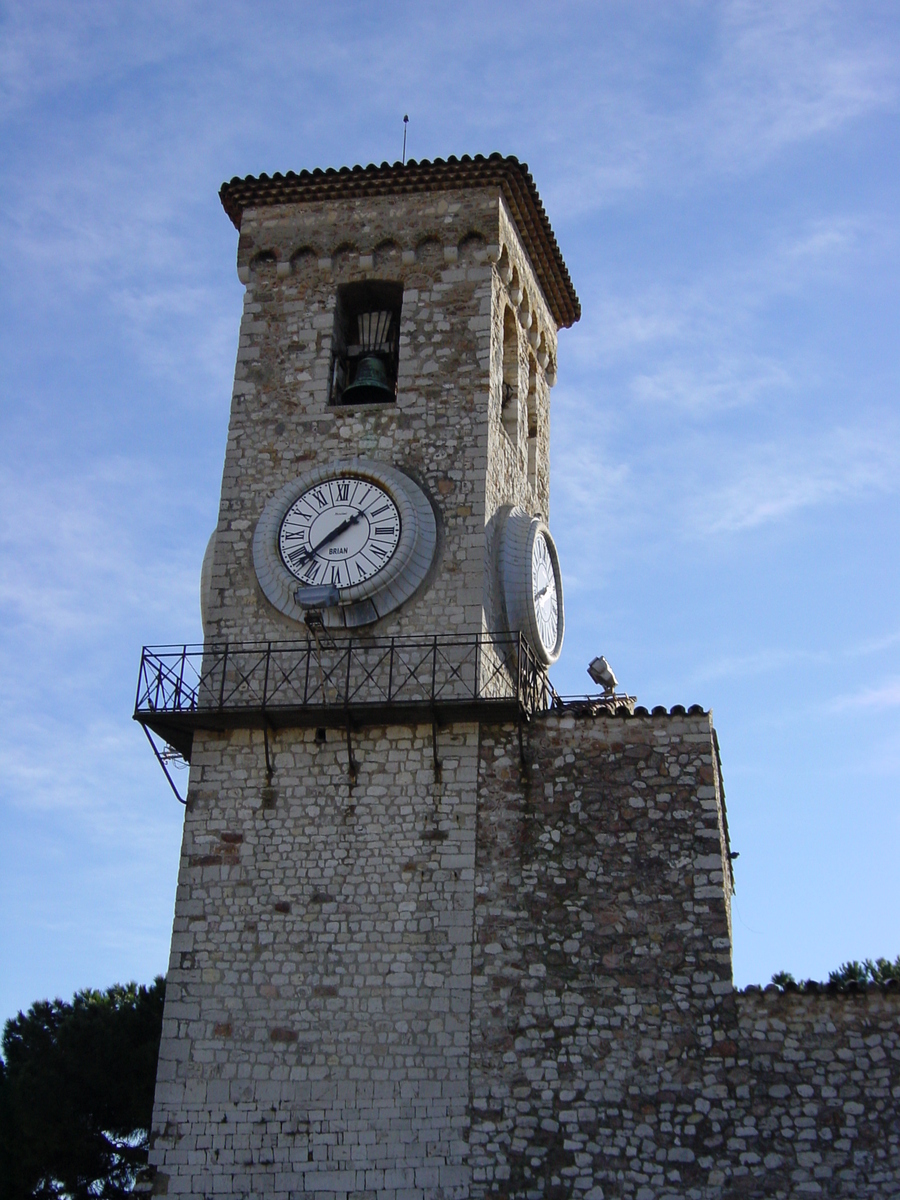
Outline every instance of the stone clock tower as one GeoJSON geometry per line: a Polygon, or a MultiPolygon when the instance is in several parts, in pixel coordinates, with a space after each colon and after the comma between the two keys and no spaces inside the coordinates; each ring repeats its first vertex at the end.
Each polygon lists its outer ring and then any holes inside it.
{"type": "Polygon", "coordinates": [[[562,702],[546,680],[565,633],[561,573],[549,526],[550,391],[556,379],[557,332],[578,320],[579,304],[530,174],[515,159],[496,156],[231,180],[220,197],[238,232],[238,274],[246,288],[217,527],[202,565],[203,646],[143,650],[135,717],[190,768],[150,1155],[154,1192],[197,1197],[453,1200],[494,1195],[548,1200],[723,1195],[714,1168],[688,1148],[706,1137],[723,1144],[722,1122],[697,1089],[727,1090],[735,1011],[730,998],[730,866],[718,757],[709,713],[700,708],[645,711],[614,695],[562,702]]]}
{"type": "MultiPolygon", "coordinates": [[[[325,627],[374,635],[473,634],[509,628],[500,545],[513,506],[545,525],[549,515],[549,391],[556,378],[557,329],[578,319],[578,302],[531,178],[516,161],[493,158],[234,180],[222,188],[223,205],[239,230],[238,273],[246,288],[218,528],[211,556],[205,607],[206,640],[291,639],[304,632],[305,588],[337,587],[338,597],[320,607],[325,627]],[[356,514],[362,490],[351,485],[342,499],[338,479],[372,484],[365,516],[325,545],[322,538],[356,514]],[[285,514],[305,494],[286,529],[285,514]]],[[[558,654],[558,638],[535,645],[546,661],[558,654]]]]}
{"type": "Polygon", "coordinates": [[[171,1192],[268,1195],[303,1191],[466,1195],[475,852],[480,721],[487,717],[520,723],[547,703],[545,669],[559,654],[563,633],[562,585],[549,520],[550,390],[556,378],[557,330],[578,320],[578,301],[530,174],[515,159],[498,156],[231,180],[220,195],[239,233],[238,274],[246,288],[218,521],[202,573],[205,646],[175,657],[144,653],[142,718],[192,762],[156,1105],[154,1159],[171,1192]]]}

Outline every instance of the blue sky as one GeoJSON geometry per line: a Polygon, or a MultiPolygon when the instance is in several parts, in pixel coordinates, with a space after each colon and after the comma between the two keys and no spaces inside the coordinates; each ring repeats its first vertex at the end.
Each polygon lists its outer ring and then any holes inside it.
{"type": "Polygon", "coordinates": [[[641,704],[711,705],[720,735],[737,880],[734,920],[736,982],[766,981],[778,968],[817,978],[850,957],[900,954],[896,893],[900,719],[898,304],[900,14],[893,3],[455,3],[28,2],[0,6],[0,119],[2,126],[0,329],[0,904],[0,1021],[35,1000],[165,970],[182,815],[131,715],[140,645],[199,639],[198,568],[216,512],[242,292],[234,270],[236,234],[217,201],[218,184],[234,175],[398,159],[405,112],[413,158],[499,151],[529,162],[583,305],[582,322],[562,335],[553,408],[551,524],[561,551],[567,602],[567,641],[553,680],[567,694],[588,690],[587,661],[602,652],[641,704]]]}

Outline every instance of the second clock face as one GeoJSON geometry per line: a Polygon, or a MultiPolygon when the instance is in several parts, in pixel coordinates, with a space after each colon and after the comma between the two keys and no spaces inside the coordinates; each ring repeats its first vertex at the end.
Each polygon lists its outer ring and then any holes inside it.
{"type": "Polygon", "coordinates": [[[345,588],[365,583],[385,567],[397,550],[401,529],[400,513],[391,496],[379,485],[363,477],[339,475],[307,488],[291,505],[283,519],[279,534],[279,549],[284,564],[294,577],[307,586],[328,585],[345,588]]]}
{"type": "Polygon", "coordinates": [[[557,551],[549,530],[542,518],[530,515],[522,506],[513,506],[507,513],[501,532],[498,549],[499,581],[501,585],[505,622],[511,634],[522,634],[540,663],[546,667],[557,661],[561,651],[565,625],[562,582],[557,551]]]}
{"type": "Polygon", "coordinates": [[[554,562],[546,536],[540,531],[535,537],[532,549],[532,566],[531,575],[532,601],[537,631],[544,649],[550,654],[557,649],[559,618],[559,600],[554,562]]]}

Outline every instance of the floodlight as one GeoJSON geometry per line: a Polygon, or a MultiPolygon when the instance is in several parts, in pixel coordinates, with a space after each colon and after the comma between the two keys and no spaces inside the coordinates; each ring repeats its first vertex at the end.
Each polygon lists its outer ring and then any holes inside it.
{"type": "Polygon", "coordinates": [[[611,695],[615,691],[618,681],[604,656],[594,657],[587,669],[592,680],[603,688],[605,694],[611,695]]]}
{"type": "Polygon", "coordinates": [[[302,609],[322,609],[336,606],[339,602],[339,589],[334,585],[318,585],[320,586],[300,587],[295,593],[295,601],[302,609]]]}

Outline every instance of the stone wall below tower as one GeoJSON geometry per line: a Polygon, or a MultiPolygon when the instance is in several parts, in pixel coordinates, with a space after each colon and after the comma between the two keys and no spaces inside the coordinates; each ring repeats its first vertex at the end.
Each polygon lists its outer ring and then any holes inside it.
{"type": "Polygon", "coordinates": [[[435,773],[431,727],[368,729],[352,734],[357,771],[351,787],[345,741],[318,742],[313,731],[281,731],[273,740],[275,778],[268,787],[261,734],[245,732],[197,737],[185,829],[154,1120],[155,1188],[184,1196],[293,1197],[316,1191],[322,1200],[795,1200],[806,1196],[900,1198],[900,991],[874,988],[853,993],[732,990],[729,924],[731,873],[715,736],[708,712],[606,717],[577,706],[544,714],[526,725],[460,725],[436,731],[442,771],[435,773]]]}
{"type": "Polygon", "coordinates": [[[890,1198],[900,1196],[900,989],[872,986],[854,991],[821,990],[818,994],[751,989],[736,995],[733,1043],[723,1047],[725,1088],[703,1104],[716,1128],[714,1144],[698,1146],[698,1154],[711,1161],[711,1180],[721,1180],[724,1195],[768,1198],[817,1196],[890,1198]]]}
{"type": "MultiPolygon", "coordinates": [[[[666,1181],[665,1168],[630,1173],[624,1150],[643,1136],[647,1115],[694,1092],[707,1058],[719,1067],[715,1048],[730,1024],[722,1003],[732,991],[728,910],[730,879],[716,751],[709,714],[651,717],[580,717],[551,714],[530,726],[525,751],[527,770],[520,770],[514,731],[481,732],[473,974],[470,1159],[473,1170],[473,1195],[535,1196],[634,1195],[634,1187],[666,1181]]],[[[679,1134],[669,1139],[673,1165],[681,1165],[679,1134]]]]}
{"type": "Polygon", "coordinates": [[[814,995],[732,991],[728,911],[731,880],[718,758],[709,714],[593,718],[584,710],[539,718],[527,731],[523,772],[515,729],[481,729],[470,1084],[472,1196],[524,1200],[676,1200],[797,1200],[805,1196],[900,1197],[900,995],[896,990],[814,995]]]}

